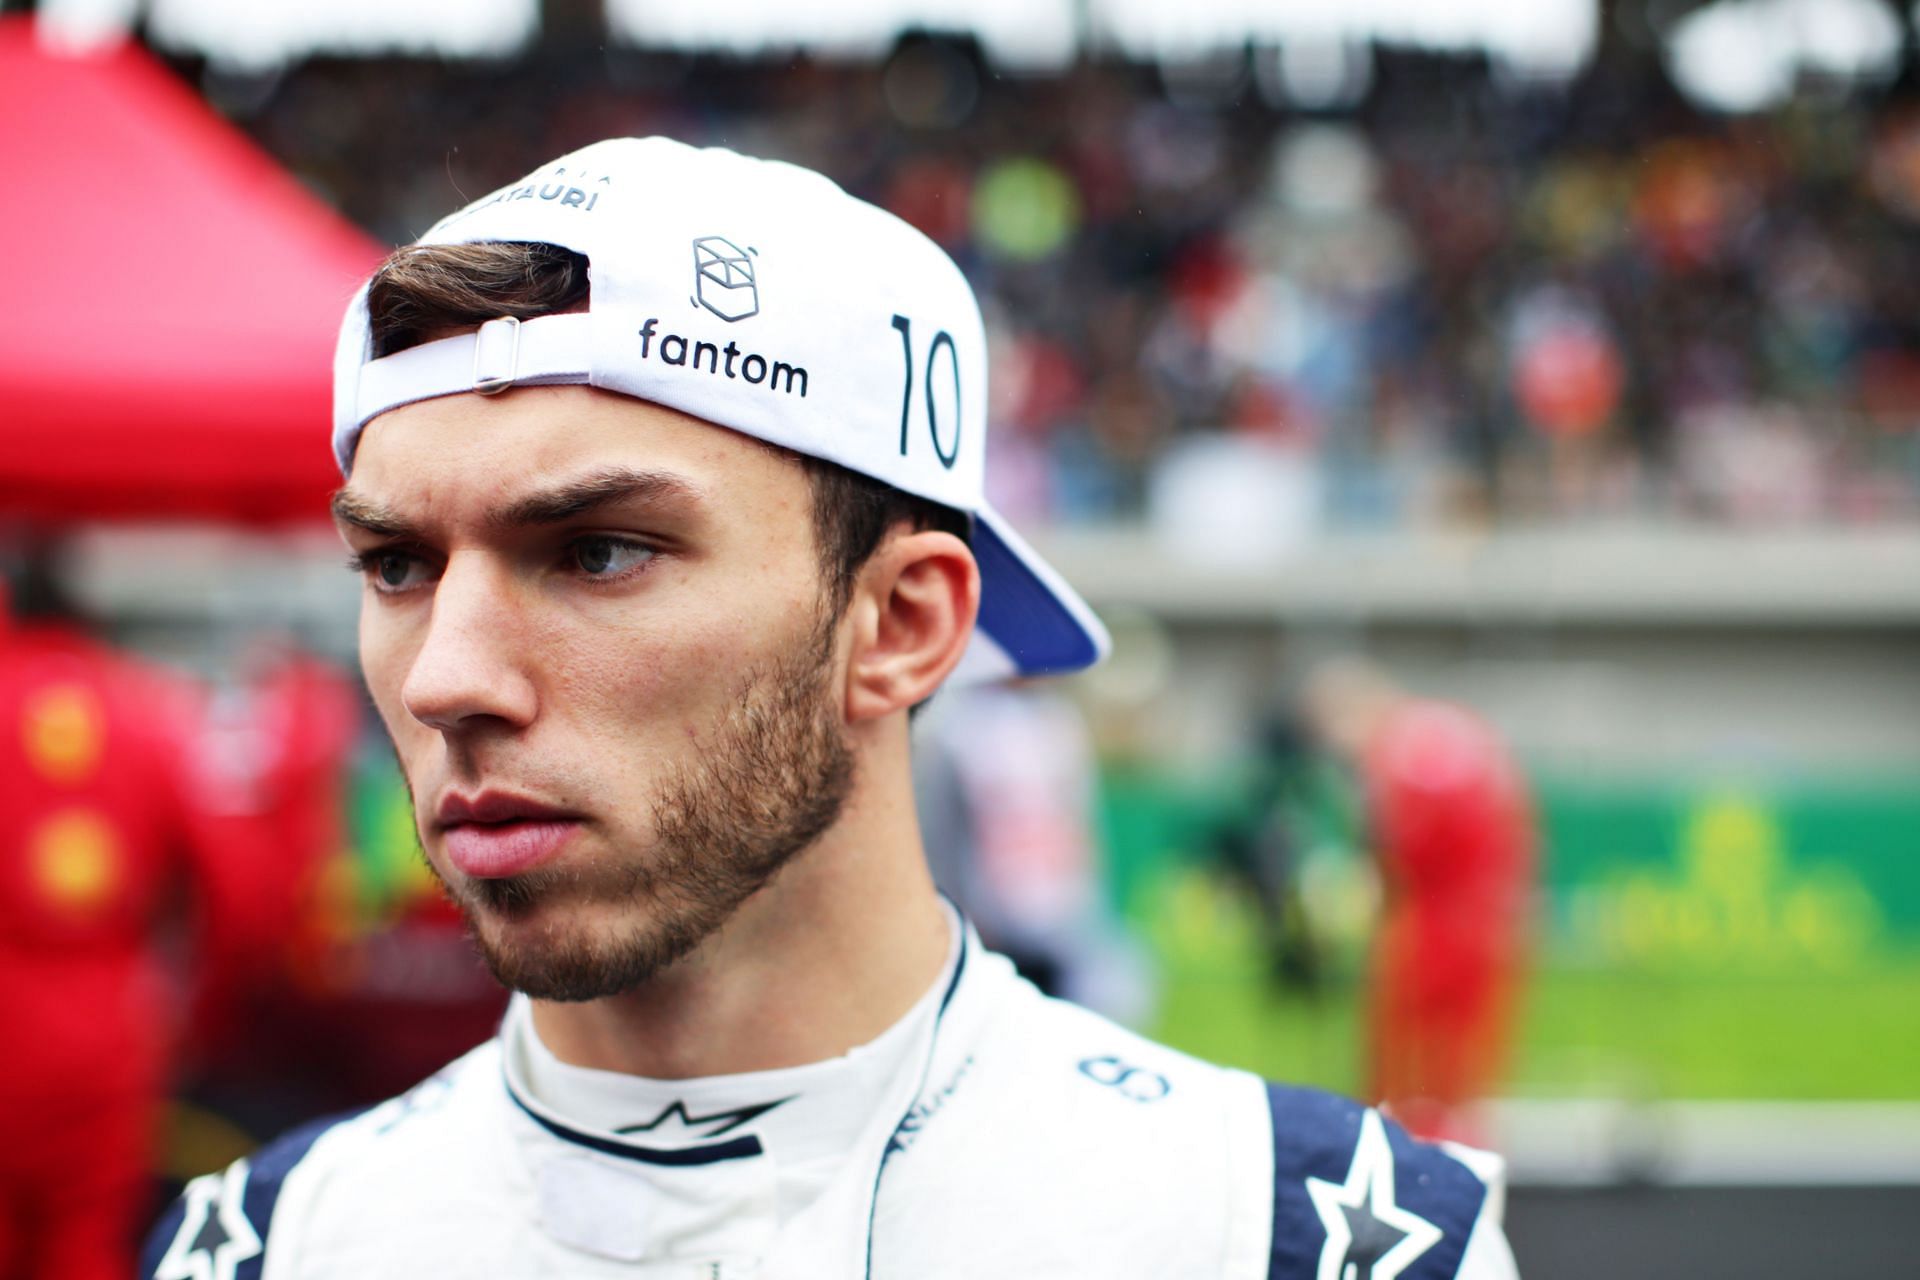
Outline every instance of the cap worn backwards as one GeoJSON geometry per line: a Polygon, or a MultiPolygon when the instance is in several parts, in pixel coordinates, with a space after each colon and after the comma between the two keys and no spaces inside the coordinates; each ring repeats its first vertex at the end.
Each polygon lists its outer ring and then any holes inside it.
{"type": "Polygon", "coordinates": [[[657,138],[602,141],[572,153],[443,219],[417,243],[542,242],[573,250],[589,260],[589,311],[487,323],[478,330],[373,360],[364,287],[347,310],[336,355],[333,445],[343,475],[350,472],[360,433],[383,412],[420,399],[528,385],[585,384],[641,398],[842,466],[973,515],[983,591],[976,640],[961,668],[972,678],[1060,673],[1093,665],[1108,651],[1108,636],[1089,608],[994,512],[983,496],[988,351],[979,309],[967,280],[943,251],[911,226],[805,168],[657,138]]]}

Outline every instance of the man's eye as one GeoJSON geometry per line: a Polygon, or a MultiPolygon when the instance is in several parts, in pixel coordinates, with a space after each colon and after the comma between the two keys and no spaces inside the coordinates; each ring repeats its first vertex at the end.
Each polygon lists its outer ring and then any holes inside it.
{"type": "Polygon", "coordinates": [[[408,590],[424,581],[426,567],[419,557],[400,551],[377,551],[353,557],[348,565],[367,577],[376,590],[389,593],[408,590]]]}
{"type": "Polygon", "coordinates": [[[576,567],[589,576],[597,578],[615,578],[643,564],[654,555],[653,549],[642,543],[608,536],[593,536],[576,540],[569,548],[576,567]]]}

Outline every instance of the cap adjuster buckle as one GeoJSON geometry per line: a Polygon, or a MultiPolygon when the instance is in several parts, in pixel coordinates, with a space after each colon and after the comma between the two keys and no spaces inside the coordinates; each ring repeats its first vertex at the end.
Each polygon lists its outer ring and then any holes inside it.
{"type": "Polygon", "coordinates": [[[517,377],[520,348],[520,318],[505,316],[484,322],[478,329],[475,340],[472,391],[482,395],[494,395],[514,385],[517,377]]]}

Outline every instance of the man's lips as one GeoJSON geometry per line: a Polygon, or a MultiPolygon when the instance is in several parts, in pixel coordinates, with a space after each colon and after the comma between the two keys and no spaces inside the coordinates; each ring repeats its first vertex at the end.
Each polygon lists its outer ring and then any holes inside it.
{"type": "Polygon", "coordinates": [[[451,790],[443,794],[435,811],[435,823],[441,827],[470,823],[493,824],[526,821],[576,819],[581,815],[530,798],[499,790],[489,789],[470,795],[451,790]]]}
{"type": "Polygon", "coordinates": [[[462,874],[476,878],[501,878],[525,873],[555,859],[582,824],[580,816],[527,798],[491,791],[468,797],[453,792],[443,796],[434,816],[449,862],[462,874]]]}
{"type": "Polygon", "coordinates": [[[473,878],[502,878],[522,874],[554,860],[581,824],[576,820],[510,822],[497,824],[461,823],[444,829],[441,841],[452,866],[463,874],[473,878]]]}

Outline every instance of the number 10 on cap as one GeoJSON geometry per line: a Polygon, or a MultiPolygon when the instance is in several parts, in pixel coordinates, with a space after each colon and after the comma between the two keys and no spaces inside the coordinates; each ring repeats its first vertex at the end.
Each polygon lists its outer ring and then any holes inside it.
{"type": "MultiPolygon", "coordinates": [[[[956,345],[946,330],[938,330],[929,344],[926,355],[925,399],[929,434],[936,456],[944,467],[950,471],[958,457],[961,433],[961,390],[956,345]],[[949,447],[942,446],[939,410],[935,398],[935,365],[943,350],[953,389],[953,417],[952,438],[949,447]]],[[[910,420],[913,397],[914,357],[910,318],[896,314],[892,318],[892,326],[900,333],[905,363],[900,435],[900,450],[902,457],[908,453],[910,420]]]]}

